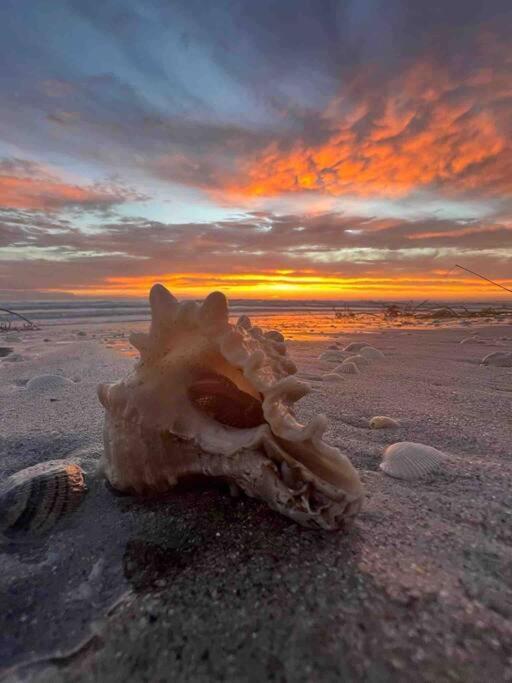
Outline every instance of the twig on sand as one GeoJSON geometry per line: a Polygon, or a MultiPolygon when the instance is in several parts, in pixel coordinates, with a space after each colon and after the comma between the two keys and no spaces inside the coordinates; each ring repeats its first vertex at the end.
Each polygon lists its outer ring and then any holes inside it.
{"type": "Polygon", "coordinates": [[[459,268],[474,275],[475,275],[480,278],[503,289],[508,292],[512,293],[512,289],[510,289],[488,278],[469,269],[455,263],[455,267],[459,268]]]}

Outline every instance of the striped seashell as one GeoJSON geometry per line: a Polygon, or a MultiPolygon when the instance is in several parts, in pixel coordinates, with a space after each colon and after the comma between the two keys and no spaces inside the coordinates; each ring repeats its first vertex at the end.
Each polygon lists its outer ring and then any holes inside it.
{"type": "Polygon", "coordinates": [[[339,367],[335,369],[335,372],[346,374],[359,374],[359,369],[355,362],[345,360],[339,367]]]}
{"type": "Polygon", "coordinates": [[[346,363],[353,363],[357,365],[358,367],[361,366],[365,366],[369,363],[368,359],[359,354],[351,356],[350,356],[343,361],[346,363]]]}
{"type": "Polygon", "coordinates": [[[343,348],[343,351],[348,352],[360,351],[364,347],[368,346],[367,342],[352,342],[343,348]]]}
{"type": "Polygon", "coordinates": [[[331,373],[327,373],[322,376],[322,380],[326,382],[338,382],[343,380],[343,377],[339,374],[335,372],[329,372],[331,373]]]}
{"type": "Polygon", "coordinates": [[[498,367],[512,367],[512,352],[494,352],[485,356],[482,360],[482,365],[488,365],[498,367]]]}
{"type": "Polygon", "coordinates": [[[262,401],[241,390],[227,377],[212,372],[203,374],[189,386],[188,393],[190,400],[197,409],[224,425],[239,428],[251,428],[259,426],[265,422],[263,414],[262,401]]]}
{"type": "Polygon", "coordinates": [[[66,387],[73,386],[74,382],[64,376],[45,374],[36,376],[30,379],[26,386],[26,390],[34,390],[41,391],[54,390],[66,387]]]}
{"type": "Polygon", "coordinates": [[[8,477],[0,486],[0,532],[7,538],[16,538],[17,534],[29,533],[40,534],[47,532],[61,519],[75,510],[80,504],[87,490],[82,469],[77,465],[65,460],[52,460],[24,469],[8,477]]]}
{"type": "Polygon", "coordinates": [[[395,428],[399,427],[399,422],[390,417],[384,416],[375,416],[369,420],[369,424],[370,428],[374,429],[378,429],[395,428]]]}
{"type": "Polygon", "coordinates": [[[385,357],[383,352],[376,348],[371,346],[366,346],[360,349],[359,354],[368,360],[372,360],[381,359],[385,357]]]}
{"type": "Polygon", "coordinates": [[[387,447],[384,453],[382,462],[379,468],[386,474],[392,477],[405,480],[414,480],[422,477],[435,471],[447,458],[446,454],[430,446],[418,443],[410,442],[398,442],[387,447]]]}

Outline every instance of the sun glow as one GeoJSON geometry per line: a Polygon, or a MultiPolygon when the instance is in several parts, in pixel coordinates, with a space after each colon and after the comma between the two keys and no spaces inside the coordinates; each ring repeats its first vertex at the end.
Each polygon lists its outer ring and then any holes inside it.
{"type": "MultiPolygon", "coordinates": [[[[290,271],[277,271],[270,273],[237,273],[223,274],[167,273],[151,276],[106,278],[105,282],[71,289],[49,289],[45,291],[71,293],[80,296],[110,296],[145,297],[154,282],[160,282],[176,295],[193,298],[201,298],[213,290],[221,290],[233,298],[262,299],[292,299],[299,300],[322,299],[391,299],[395,298],[420,299],[429,298],[446,299],[497,299],[507,294],[494,286],[476,278],[453,275],[447,278],[442,272],[424,276],[418,275],[358,277],[325,276],[313,273],[294,273],[290,271]]],[[[500,284],[511,287],[512,280],[501,279],[500,284]]]]}

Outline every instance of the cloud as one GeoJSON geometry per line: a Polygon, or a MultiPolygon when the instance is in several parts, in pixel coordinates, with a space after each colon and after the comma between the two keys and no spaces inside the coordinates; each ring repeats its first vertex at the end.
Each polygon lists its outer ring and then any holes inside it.
{"type": "Polygon", "coordinates": [[[336,214],[278,216],[262,212],[240,218],[208,224],[196,223],[170,224],[133,218],[117,219],[98,228],[78,226],[69,221],[48,219],[42,225],[36,213],[5,211],[0,227],[0,237],[3,254],[1,288],[7,289],[9,280],[20,288],[58,289],[62,291],[143,294],[153,281],[163,279],[179,291],[193,295],[215,287],[231,292],[264,296],[272,291],[296,296],[335,295],[384,296],[391,291],[424,288],[426,292],[465,286],[465,293],[496,294],[475,281],[452,273],[451,279],[445,277],[457,261],[491,277],[509,281],[512,262],[512,228],[505,225],[481,222],[462,225],[458,221],[436,220],[424,221],[382,220],[336,214]]]}
{"type": "Polygon", "coordinates": [[[36,163],[30,161],[18,159],[2,159],[0,163],[0,209],[56,210],[57,209],[79,207],[91,210],[111,207],[129,201],[135,201],[147,198],[140,194],[114,184],[81,185],[68,183],[36,163]]]}
{"type": "Polygon", "coordinates": [[[419,190],[427,190],[446,196],[467,195],[485,197],[510,195],[512,190],[512,57],[507,53],[490,51],[497,62],[461,73],[438,63],[426,61],[415,63],[405,71],[378,83],[374,72],[358,74],[330,103],[320,117],[329,122],[331,131],[327,141],[315,144],[300,135],[291,146],[277,139],[256,155],[242,161],[235,181],[225,179],[226,189],[242,196],[265,196],[308,191],[334,195],[401,197],[419,190]]]}

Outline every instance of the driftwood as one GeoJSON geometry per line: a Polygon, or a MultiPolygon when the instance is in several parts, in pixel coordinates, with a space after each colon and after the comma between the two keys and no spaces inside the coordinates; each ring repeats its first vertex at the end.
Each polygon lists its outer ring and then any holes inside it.
{"type": "Polygon", "coordinates": [[[0,314],[6,314],[11,317],[4,319],[0,319],[0,331],[36,330],[40,329],[37,325],[21,314],[6,308],[0,308],[0,314]],[[15,324],[18,323],[18,326],[15,324]]]}

